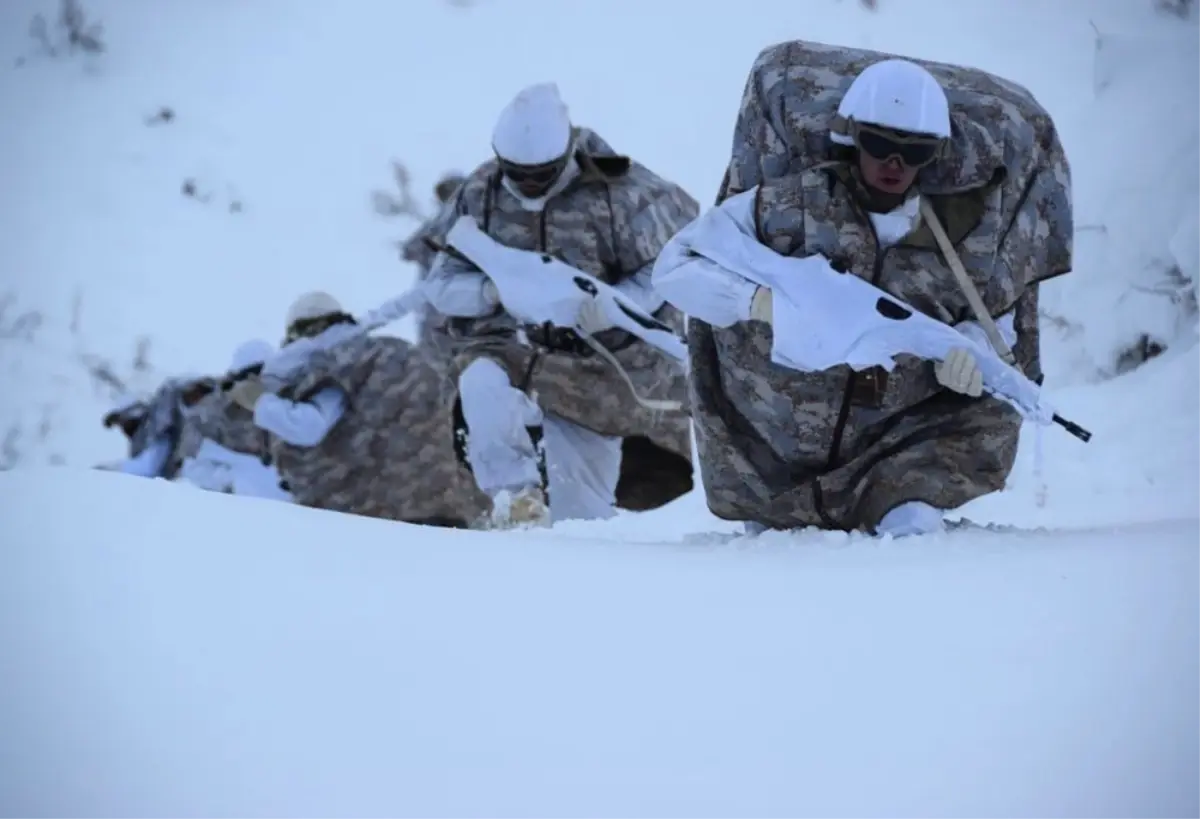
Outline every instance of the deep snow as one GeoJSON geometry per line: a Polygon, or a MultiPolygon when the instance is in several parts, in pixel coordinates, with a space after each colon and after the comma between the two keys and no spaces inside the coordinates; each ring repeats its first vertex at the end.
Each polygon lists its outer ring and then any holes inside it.
{"type": "Polygon", "coordinates": [[[610,541],[603,526],[587,533],[450,533],[314,511],[103,473],[31,469],[0,476],[11,540],[0,553],[0,655],[9,658],[0,687],[0,812],[5,815],[672,816],[1184,816],[1198,813],[1198,528],[1195,520],[1052,535],[959,534],[917,543],[783,536],[730,544],[685,544],[662,528],[643,533],[646,544],[610,541]]]}
{"type": "Polygon", "coordinates": [[[390,160],[407,163],[420,205],[443,170],[471,168],[487,155],[493,117],[516,89],[533,80],[556,79],[576,118],[708,202],[719,184],[746,70],[762,46],[794,35],[980,65],[1028,85],[1054,114],[1073,164],[1079,225],[1076,272],[1044,289],[1046,369],[1054,387],[1093,382],[1114,369],[1119,352],[1145,334],[1164,341],[1195,331],[1195,318],[1163,292],[1175,254],[1194,273],[1200,130],[1197,24],[1152,13],[1150,0],[1008,0],[884,0],[873,14],[849,0],[754,0],[729,9],[680,1],[578,0],[565,15],[558,0],[483,0],[463,9],[447,3],[175,2],[168,7],[150,0],[85,0],[85,9],[105,25],[106,54],[47,58],[26,34],[34,11],[55,15],[53,0],[11,0],[0,5],[0,54],[22,65],[0,71],[6,125],[0,128],[0,173],[7,187],[0,205],[0,292],[45,317],[33,343],[0,340],[0,374],[19,388],[0,390],[0,432],[22,427],[20,450],[26,461],[92,464],[120,453],[121,439],[95,424],[103,405],[77,361],[77,347],[128,368],[136,338],[149,336],[156,375],[223,368],[235,346],[252,335],[279,340],[284,310],[303,289],[329,288],[354,310],[366,310],[410,283],[413,268],[397,261],[393,242],[416,225],[408,219],[381,219],[370,210],[370,191],[391,186],[390,160]],[[171,123],[146,125],[166,105],[175,113],[171,123]],[[180,194],[189,179],[208,203],[180,194]],[[76,298],[81,307],[78,333],[69,332],[76,298]]]}

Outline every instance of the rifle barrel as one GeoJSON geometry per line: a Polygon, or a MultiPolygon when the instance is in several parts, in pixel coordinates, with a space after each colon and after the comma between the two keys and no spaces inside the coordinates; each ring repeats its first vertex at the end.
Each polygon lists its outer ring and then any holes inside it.
{"type": "Polygon", "coordinates": [[[1093,434],[1081,426],[1056,414],[1051,419],[1057,424],[1064,428],[1068,432],[1083,442],[1089,442],[1093,434]]]}

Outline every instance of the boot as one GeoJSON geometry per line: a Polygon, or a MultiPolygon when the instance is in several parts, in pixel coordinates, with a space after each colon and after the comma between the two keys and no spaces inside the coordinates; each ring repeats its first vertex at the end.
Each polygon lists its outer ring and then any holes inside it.
{"type": "Polygon", "coordinates": [[[493,508],[491,516],[491,528],[502,529],[535,526],[550,526],[550,516],[545,494],[541,487],[533,486],[514,491],[503,491],[497,494],[493,500],[493,508]]]}

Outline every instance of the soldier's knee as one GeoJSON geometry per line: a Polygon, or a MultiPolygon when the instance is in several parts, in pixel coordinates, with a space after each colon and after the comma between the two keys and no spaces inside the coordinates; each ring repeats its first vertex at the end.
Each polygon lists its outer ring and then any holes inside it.
{"type": "Polygon", "coordinates": [[[459,390],[464,402],[472,402],[476,400],[486,400],[513,388],[506,372],[495,362],[487,358],[479,358],[468,364],[459,377],[459,390]]]}

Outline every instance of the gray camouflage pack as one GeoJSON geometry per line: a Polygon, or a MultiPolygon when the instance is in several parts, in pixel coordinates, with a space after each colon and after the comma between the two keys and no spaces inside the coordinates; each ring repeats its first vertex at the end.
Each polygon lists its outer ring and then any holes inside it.
{"type": "Polygon", "coordinates": [[[345,415],[316,448],[297,447],[272,437],[271,449],[275,465],[297,504],[396,521],[463,527],[471,525],[488,511],[490,503],[455,456],[451,411],[455,390],[443,364],[423,349],[399,338],[361,335],[314,354],[292,382],[279,391],[280,396],[303,401],[329,385],[339,387],[348,398],[345,415]]]}
{"type": "MultiPolygon", "coordinates": [[[[643,398],[680,401],[686,409],[668,412],[642,406],[616,370],[570,333],[547,328],[519,328],[513,316],[500,311],[482,319],[450,319],[448,326],[453,341],[456,373],[483,355],[504,366],[513,384],[531,394],[543,409],[599,433],[626,439],[617,503],[624,508],[643,509],[660,505],[691,489],[691,448],[685,367],[661,352],[619,329],[597,334],[596,340],[613,352],[643,398]]],[[[680,187],[657,176],[646,167],[617,153],[592,130],[578,129],[576,143],[581,175],[540,212],[529,212],[502,186],[497,161],[489,160],[474,171],[459,190],[454,208],[435,231],[439,245],[459,215],[470,214],[485,232],[507,246],[550,254],[612,285],[652,265],[668,239],[699,214],[699,204],[680,187]]],[[[682,334],[682,315],[668,304],[655,315],[682,334]]],[[[469,270],[463,259],[452,256],[448,265],[469,270]]]]}
{"type": "MultiPolygon", "coordinates": [[[[708,505],[720,517],[781,528],[808,527],[871,531],[892,507],[916,499],[947,510],[1003,487],[1014,461],[1021,421],[1014,408],[993,398],[971,399],[938,388],[931,363],[903,355],[892,373],[876,368],[856,375],[845,366],[817,373],[800,373],[770,364],[771,331],[766,324],[747,321],[722,330],[691,319],[688,326],[693,414],[708,505]]],[[[869,220],[852,193],[858,183],[844,153],[828,144],[828,128],[842,94],[863,67],[892,55],[794,41],[769,48],[758,57],[748,81],[735,134],[733,155],[718,199],[759,186],[755,211],[760,242],[787,256],[818,254],[949,324],[975,318],[925,225],[919,226],[897,246],[881,251],[869,220]]],[[[1025,89],[977,70],[917,61],[934,73],[946,89],[953,110],[952,151],[920,174],[917,187],[934,207],[993,317],[1015,310],[1017,361],[1028,376],[1041,379],[1037,318],[1037,283],[1071,269],[1073,225],[1069,168],[1051,118],[1025,89]]]]}

